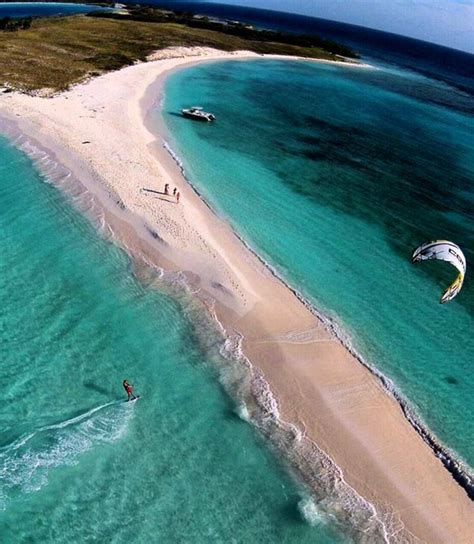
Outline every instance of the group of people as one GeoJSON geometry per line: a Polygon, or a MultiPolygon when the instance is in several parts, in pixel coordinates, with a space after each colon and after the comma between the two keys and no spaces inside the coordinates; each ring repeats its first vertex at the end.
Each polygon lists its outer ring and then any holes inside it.
{"type": "MultiPolygon", "coordinates": [[[[176,189],[178,188],[174,187],[172,195],[176,198],[176,203],[179,203],[180,199],[180,192],[176,189]]],[[[164,194],[166,195],[170,195],[169,190],[169,183],[166,183],[164,187],[164,194]]]]}

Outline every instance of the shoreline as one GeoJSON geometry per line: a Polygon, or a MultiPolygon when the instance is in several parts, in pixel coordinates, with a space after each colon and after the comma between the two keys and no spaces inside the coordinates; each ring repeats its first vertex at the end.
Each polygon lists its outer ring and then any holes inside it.
{"type": "MultiPolygon", "coordinates": [[[[465,490],[470,499],[474,501],[474,482],[467,466],[458,460],[456,454],[447,447],[432,433],[420,414],[415,411],[410,402],[397,387],[393,381],[376,367],[369,363],[354,347],[351,337],[346,334],[344,330],[339,324],[336,318],[330,317],[316,307],[307,297],[294,287],[269,263],[262,258],[258,253],[234,228],[234,234],[247,249],[281,282],[319,319],[324,322],[326,327],[332,330],[338,339],[350,353],[380,381],[387,394],[393,397],[400,406],[406,418],[424,441],[431,449],[434,455],[438,457],[457,483],[465,490]]],[[[184,178],[191,185],[198,196],[204,200],[204,197],[187,176],[178,156],[165,139],[163,146],[169,153],[180,169],[184,178]]],[[[218,214],[209,203],[205,201],[212,213],[218,214]]]]}
{"type": "Polygon", "coordinates": [[[100,187],[105,187],[97,197],[101,203],[115,193],[120,204],[109,207],[111,215],[123,208],[123,219],[111,220],[125,248],[166,269],[187,274],[192,288],[203,293],[226,330],[237,333],[243,353],[263,376],[277,400],[281,418],[300,430],[339,467],[348,483],[380,512],[389,504],[400,518],[397,537],[418,538],[432,542],[469,542],[467,521],[472,504],[406,419],[399,406],[380,385],[375,377],[330,331],[320,315],[314,315],[277,275],[266,267],[252,248],[246,247],[225,221],[216,216],[205,202],[177,176],[163,150],[156,141],[158,136],[140,125],[153,95],[171,70],[203,60],[262,58],[252,54],[231,55],[219,53],[201,56],[174,58],[138,65],[97,78],[49,100],[15,94],[0,98],[0,105],[7,109],[12,105],[30,120],[18,122],[20,130],[56,153],[59,160],[81,180],[90,175],[86,188],[94,193],[100,187]],[[124,169],[135,177],[138,169],[155,190],[162,190],[164,179],[178,186],[183,196],[184,207],[153,202],[139,191],[130,193],[128,183],[110,181],[114,166],[124,169]],[[84,144],[70,132],[74,127],[80,135],[85,129],[104,136],[116,122],[121,136],[125,129],[116,118],[121,114],[132,124],[127,135],[138,137],[133,152],[115,136],[112,149],[97,140],[92,145],[84,144]],[[83,121],[79,115],[104,111],[105,122],[83,121]],[[366,412],[374,402],[378,406],[383,424],[366,412]],[[390,459],[378,453],[389,441],[394,449],[390,459]],[[118,153],[113,166],[103,163],[108,150],[118,153]],[[404,460],[410,447],[418,458],[412,466],[404,460]],[[109,83],[115,84],[110,105],[106,98],[109,83]],[[425,478],[421,484],[412,482],[411,474],[425,478]],[[290,340],[293,333],[302,335],[305,342],[290,340]],[[75,102],[71,112],[64,111],[70,99],[75,102]],[[355,404],[365,405],[354,418],[355,404]],[[315,359],[325,369],[314,372],[315,359]],[[338,387],[338,383],[350,383],[349,389],[338,387]],[[285,319],[272,318],[283,310],[285,319]],[[121,102],[119,108],[112,103],[115,97],[121,102]],[[344,368],[334,370],[334,361],[344,368]],[[373,488],[367,485],[371,479],[375,481],[373,488]],[[157,165],[161,177],[156,181],[157,165]],[[392,437],[383,426],[392,430],[392,437]],[[305,395],[311,402],[303,403],[305,395]]]}

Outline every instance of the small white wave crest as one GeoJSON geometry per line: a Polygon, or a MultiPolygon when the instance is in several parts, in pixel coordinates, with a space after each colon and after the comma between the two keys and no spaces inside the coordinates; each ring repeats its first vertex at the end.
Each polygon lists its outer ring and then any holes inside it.
{"type": "Polygon", "coordinates": [[[235,411],[239,418],[244,421],[246,422],[250,422],[251,418],[249,410],[247,406],[244,402],[242,402],[236,407],[235,411]]]}
{"type": "Polygon", "coordinates": [[[302,498],[298,503],[298,509],[303,520],[307,522],[310,526],[317,526],[325,524],[327,520],[325,515],[320,511],[319,511],[315,502],[311,497],[307,496],[302,498]]]}

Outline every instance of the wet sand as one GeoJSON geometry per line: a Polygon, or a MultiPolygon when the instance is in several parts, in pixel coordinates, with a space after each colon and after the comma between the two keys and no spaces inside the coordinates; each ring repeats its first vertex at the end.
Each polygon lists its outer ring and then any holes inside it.
{"type": "Polygon", "coordinates": [[[38,142],[79,180],[103,208],[106,219],[119,243],[151,264],[169,271],[183,271],[191,291],[201,298],[229,335],[235,339],[257,375],[263,377],[272,392],[256,391],[263,399],[267,394],[268,408],[274,418],[299,428],[295,441],[314,444],[338,466],[335,486],[351,489],[376,511],[390,540],[395,542],[472,543],[473,503],[408,421],[397,401],[386,390],[383,385],[342,343],[332,329],[298,298],[239,238],[224,219],[217,216],[184,179],[151,123],[150,111],[157,107],[164,78],[173,70],[197,62],[229,58],[242,60],[259,56],[246,52],[230,54],[202,48],[176,48],[153,56],[154,60],[104,75],[51,98],[32,97],[14,93],[0,95],[0,114],[32,140],[38,142]],[[181,192],[181,203],[163,193],[165,182],[181,192]]]}

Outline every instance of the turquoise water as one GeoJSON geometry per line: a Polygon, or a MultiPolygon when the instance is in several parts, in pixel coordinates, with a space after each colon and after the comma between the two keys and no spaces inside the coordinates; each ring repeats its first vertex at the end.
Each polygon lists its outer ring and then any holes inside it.
{"type": "Polygon", "coordinates": [[[95,5],[52,2],[9,2],[0,4],[0,17],[22,17],[39,16],[43,17],[47,16],[68,15],[87,13],[94,11],[106,11],[111,9],[95,5]]]}
{"type": "Polygon", "coordinates": [[[191,321],[196,312],[185,302],[145,286],[134,278],[130,261],[118,248],[98,237],[90,222],[77,212],[56,188],[45,182],[25,155],[0,138],[0,330],[2,390],[2,408],[0,416],[0,530],[2,543],[123,542],[298,542],[337,543],[344,539],[314,508],[252,428],[235,414],[235,406],[220,386],[211,355],[204,351],[191,321]],[[134,403],[123,403],[122,379],[127,378],[143,398],[134,403]]]}
{"type": "Polygon", "coordinates": [[[469,267],[474,261],[474,223],[472,214],[474,199],[474,119],[463,112],[474,109],[471,98],[444,84],[399,69],[357,69],[310,63],[257,60],[244,62],[230,61],[197,66],[173,74],[166,83],[163,117],[170,133],[170,145],[183,161],[187,176],[219,213],[226,216],[249,243],[316,306],[337,319],[363,357],[391,379],[428,426],[462,461],[474,467],[473,373],[474,347],[474,281],[469,270],[462,293],[451,303],[441,306],[438,298],[456,274],[447,264],[430,262],[416,267],[410,263],[411,250],[424,241],[440,238],[452,239],[464,249],[469,267]],[[217,116],[214,124],[193,123],[176,114],[182,107],[199,104],[217,116]]]}

